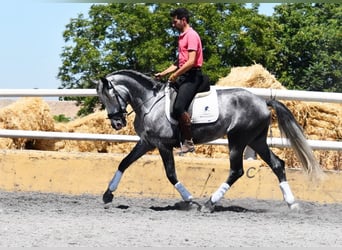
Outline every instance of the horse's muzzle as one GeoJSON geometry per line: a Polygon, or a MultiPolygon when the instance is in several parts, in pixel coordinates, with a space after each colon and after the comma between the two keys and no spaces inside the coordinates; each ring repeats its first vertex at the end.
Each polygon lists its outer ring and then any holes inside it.
{"type": "Polygon", "coordinates": [[[110,119],[111,125],[113,129],[118,130],[119,130],[126,126],[126,121],[121,119],[110,119]]]}
{"type": "Polygon", "coordinates": [[[126,124],[125,113],[117,113],[113,114],[108,114],[108,119],[110,120],[112,128],[116,130],[119,130],[126,126],[126,124]]]}

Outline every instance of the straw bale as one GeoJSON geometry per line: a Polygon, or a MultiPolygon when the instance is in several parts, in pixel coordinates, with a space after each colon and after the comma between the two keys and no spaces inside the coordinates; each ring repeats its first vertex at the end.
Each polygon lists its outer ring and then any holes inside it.
{"type": "MultiPolygon", "coordinates": [[[[342,141],[342,125],[340,117],[342,116],[342,105],[338,104],[329,104],[312,102],[308,103],[296,101],[284,101],[285,105],[291,110],[298,122],[302,127],[307,138],[313,140],[321,140],[342,141]]],[[[314,152],[316,157],[322,168],[334,170],[342,169],[341,162],[342,153],[338,151],[331,151],[315,150],[314,152]]],[[[294,153],[291,148],[286,148],[282,149],[272,149],[277,155],[285,161],[287,166],[296,168],[301,166],[300,165],[294,153]]],[[[270,130],[273,133],[268,136],[281,137],[277,122],[273,119],[277,118],[275,116],[271,119],[273,120],[270,130]]]]}
{"type": "MultiPolygon", "coordinates": [[[[65,124],[56,124],[56,131],[68,132],[89,133],[111,134],[112,130],[110,126],[106,120],[105,111],[97,112],[84,117],[79,118],[75,120],[65,124]]],[[[55,146],[58,151],[69,151],[92,152],[96,151],[99,152],[103,152],[107,146],[108,142],[98,141],[83,141],[65,140],[57,141],[55,146]]]]}
{"type": "Polygon", "coordinates": [[[243,67],[238,67],[232,68],[230,73],[224,78],[220,78],[216,84],[218,86],[228,86],[245,87],[266,88],[281,89],[285,89],[276,79],[273,75],[272,75],[264,68],[259,64],[255,64],[255,65],[243,67]]]}
{"type": "MultiPolygon", "coordinates": [[[[54,121],[50,113],[50,109],[46,102],[41,98],[24,97],[19,99],[15,102],[1,109],[0,110],[0,128],[2,129],[25,130],[54,131],[54,121]]],[[[43,149],[41,148],[52,150],[54,149],[54,142],[50,140],[43,140],[33,139],[19,138],[17,139],[1,139],[0,147],[4,148],[19,149],[43,149]]]]}
{"type": "MultiPolygon", "coordinates": [[[[56,130],[64,132],[92,133],[103,134],[116,134],[131,135],[135,135],[135,131],[133,125],[134,114],[127,117],[127,126],[120,130],[116,131],[112,128],[108,119],[106,111],[99,111],[92,114],[77,119],[68,123],[64,124],[56,124],[56,130]]],[[[95,141],[80,141],[66,140],[62,140],[57,142],[55,146],[58,151],[64,151],[71,152],[69,151],[92,152],[98,152],[123,153],[129,153],[135,144],[136,143],[119,143],[115,142],[95,141]]]]}
{"type": "Polygon", "coordinates": [[[14,148],[13,140],[9,138],[0,138],[0,149],[9,149],[14,148]]]}

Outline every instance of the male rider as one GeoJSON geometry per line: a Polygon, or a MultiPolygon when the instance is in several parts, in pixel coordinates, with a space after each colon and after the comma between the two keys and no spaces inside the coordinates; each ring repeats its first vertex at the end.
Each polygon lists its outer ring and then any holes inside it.
{"type": "Polygon", "coordinates": [[[172,26],[180,32],[178,39],[178,58],[177,62],[173,64],[163,71],[154,75],[159,78],[172,73],[168,79],[179,90],[174,105],[174,114],[178,121],[182,135],[184,139],[184,143],[181,146],[181,153],[193,152],[195,150],[192,138],[191,123],[191,117],[187,111],[203,79],[201,68],[203,63],[203,54],[201,40],[197,32],[190,26],[189,21],[190,14],[188,10],[184,8],[179,8],[170,12],[170,15],[172,19],[172,26]]]}

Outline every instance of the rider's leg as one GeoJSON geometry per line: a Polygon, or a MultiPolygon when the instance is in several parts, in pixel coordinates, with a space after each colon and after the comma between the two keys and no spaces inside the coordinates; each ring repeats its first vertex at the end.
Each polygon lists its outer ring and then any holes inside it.
{"type": "Polygon", "coordinates": [[[191,124],[191,120],[190,116],[188,112],[183,112],[178,118],[178,120],[181,132],[184,138],[184,142],[181,146],[182,153],[193,152],[195,149],[192,137],[191,124]]]}
{"type": "Polygon", "coordinates": [[[191,123],[191,119],[189,114],[187,111],[195,95],[196,95],[199,84],[193,82],[185,81],[179,87],[177,96],[175,100],[174,107],[174,113],[177,118],[182,136],[184,140],[184,145],[181,144],[181,153],[193,152],[195,150],[194,145],[192,138],[191,123]]]}

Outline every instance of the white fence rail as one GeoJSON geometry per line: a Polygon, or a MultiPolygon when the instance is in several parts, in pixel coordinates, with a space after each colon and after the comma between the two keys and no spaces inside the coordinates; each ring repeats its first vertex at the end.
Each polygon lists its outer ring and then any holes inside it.
{"type": "MultiPolygon", "coordinates": [[[[310,91],[288,90],[275,89],[259,88],[244,88],[261,97],[266,98],[274,98],[280,100],[297,100],[304,101],[321,102],[338,103],[342,103],[342,93],[322,92],[310,91]]],[[[50,97],[73,96],[97,96],[96,89],[0,89],[0,97],[22,97],[26,96],[29,97],[50,97]]],[[[215,87],[218,89],[230,88],[232,87],[215,87]]]]}
{"type": "MultiPolygon", "coordinates": [[[[123,135],[97,134],[77,133],[52,132],[42,131],[7,130],[0,130],[0,137],[11,138],[23,138],[46,139],[86,140],[96,140],[122,142],[135,142],[139,140],[139,136],[123,135]]],[[[342,103],[342,93],[335,93],[307,91],[285,90],[258,88],[244,88],[263,98],[274,98],[280,100],[294,100],[320,102],[338,103],[342,103]]],[[[97,96],[96,89],[0,89],[0,97],[50,97],[73,96],[97,96]]],[[[330,141],[308,140],[309,145],[314,149],[327,150],[342,150],[342,141],[330,141]]],[[[289,147],[290,145],[288,140],[284,138],[267,138],[267,142],[270,146],[277,147],[289,147]]],[[[206,144],[219,145],[225,145],[228,143],[226,139],[219,139],[206,144]]],[[[219,89],[228,88],[230,87],[217,87],[219,89]]]]}
{"type": "MultiPolygon", "coordinates": [[[[43,139],[48,139],[55,140],[59,139],[72,140],[83,140],[100,141],[123,142],[136,142],[140,140],[139,136],[125,135],[101,134],[78,133],[58,132],[38,131],[16,130],[0,130],[0,137],[11,138],[20,138],[43,139]]],[[[312,149],[329,150],[342,150],[342,142],[329,141],[311,140],[307,140],[312,149]]],[[[267,138],[267,142],[270,146],[275,147],[290,147],[290,143],[288,139],[282,138],[267,138]]],[[[218,139],[204,144],[213,145],[228,145],[228,139],[218,139]]]]}

